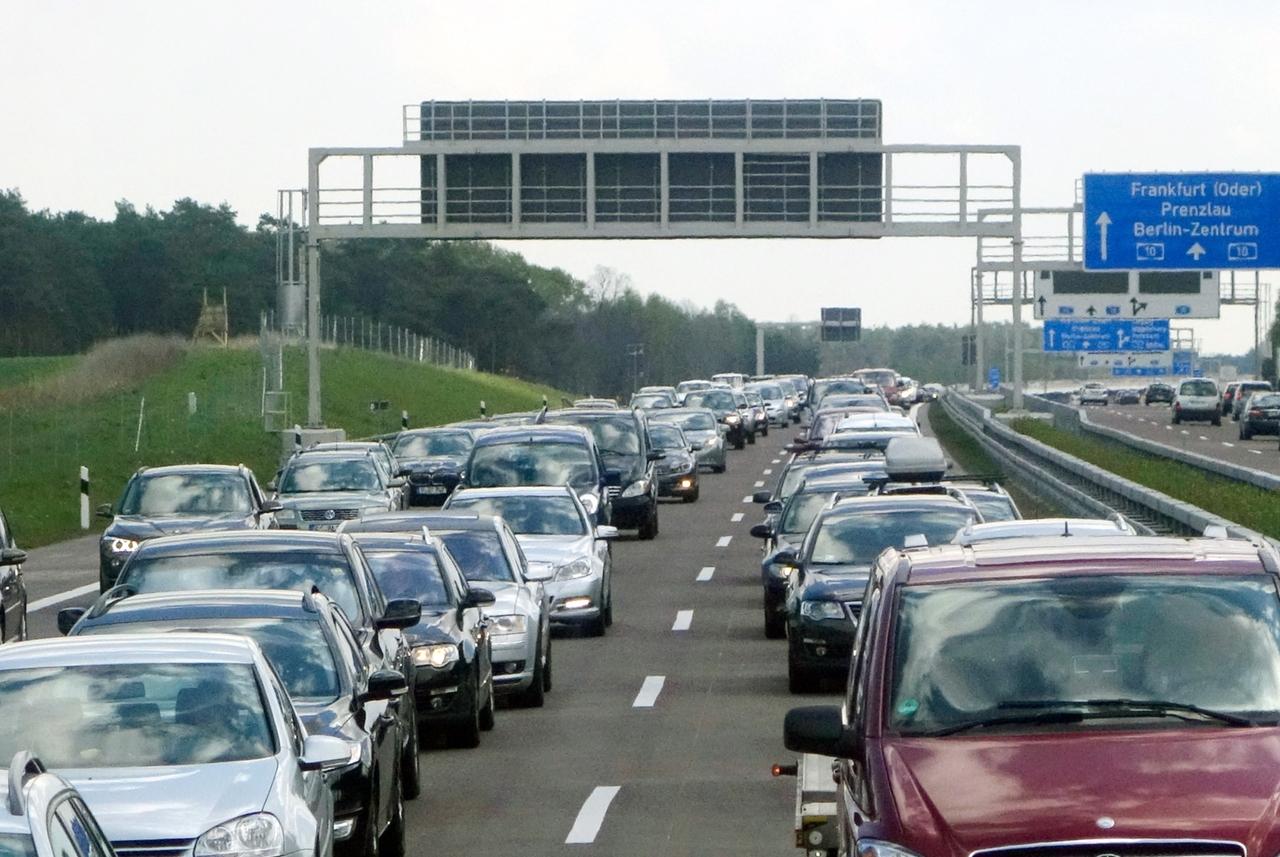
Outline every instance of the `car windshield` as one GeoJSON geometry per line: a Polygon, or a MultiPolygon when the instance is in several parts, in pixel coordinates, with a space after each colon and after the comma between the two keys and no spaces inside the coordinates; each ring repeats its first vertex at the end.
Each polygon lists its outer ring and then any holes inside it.
{"type": "Polygon", "coordinates": [[[280,480],[279,489],[281,493],[338,492],[348,491],[373,492],[381,490],[382,486],[376,467],[371,459],[363,456],[359,458],[328,460],[307,460],[303,458],[290,464],[280,480]]]}
{"type": "Polygon", "coordinates": [[[874,385],[883,388],[895,386],[896,376],[892,370],[862,370],[857,373],[857,377],[865,383],[874,385]]]}
{"type": "Polygon", "coordinates": [[[37,857],[37,852],[34,845],[34,841],[30,834],[16,833],[1,833],[0,838],[0,857],[37,857]]]}
{"type": "Polygon", "coordinates": [[[248,515],[253,509],[253,502],[246,480],[237,473],[190,473],[143,476],[131,481],[120,506],[120,515],[156,516],[160,515],[241,514],[248,515]]]}
{"type": "Polygon", "coordinates": [[[339,553],[323,553],[315,551],[239,551],[222,553],[149,556],[144,553],[134,556],[121,573],[119,583],[126,583],[138,593],[222,589],[268,589],[310,592],[314,586],[339,605],[353,622],[361,622],[363,614],[352,573],[345,556],[339,553]]]}
{"type": "Polygon", "coordinates": [[[442,539],[467,581],[489,581],[512,582],[516,579],[497,532],[492,530],[466,530],[441,533],[437,530],[432,534],[442,539]]]}
{"type": "Polygon", "coordinates": [[[879,411],[887,410],[886,404],[880,396],[872,394],[847,394],[842,393],[828,395],[822,399],[822,408],[869,408],[879,411]]]}
{"type": "Polygon", "coordinates": [[[439,561],[433,551],[424,549],[388,550],[375,550],[365,549],[364,554],[380,588],[388,600],[401,599],[414,599],[427,608],[448,608],[453,601],[448,590],[439,561]]]}
{"type": "Polygon", "coordinates": [[[950,509],[861,511],[833,515],[820,522],[807,560],[814,565],[850,565],[869,566],[880,553],[889,547],[903,547],[908,536],[923,535],[931,545],[949,543],[959,529],[973,522],[975,517],[965,508],[950,509]]]}
{"type": "Polygon", "coordinates": [[[736,409],[736,403],[734,395],[729,390],[706,390],[692,393],[686,397],[685,404],[689,407],[705,407],[715,411],[731,411],[736,409]]]}
{"type": "Polygon", "coordinates": [[[467,483],[474,487],[498,487],[551,485],[594,486],[598,480],[596,463],[585,441],[579,442],[519,442],[481,445],[474,449],[468,468],[467,483]]]}
{"type": "Polygon", "coordinates": [[[653,417],[654,422],[669,421],[674,422],[686,431],[702,431],[707,432],[716,431],[716,421],[712,414],[704,412],[691,413],[668,416],[659,414],[653,417]]]}
{"type": "MultiPolygon", "coordinates": [[[[1264,575],[1191,577],[1145,574],[1065,577],[995,583],[953,583],[905,587],[901,591],[894,656],[891,719],[895,728],[912,732],[940,730],[997,714],[1018,714],[1055,701],[1116,700],[1157,701],[1268,720],[1280,718],[1280,605],[1273,580],[1264,575]]],[[[1116,720],[1090,721],[1085,724],[1116,725],[1116,720]]]]}
{"type": "Polygon", "coordinates": [[[682,449],[688,446],[682,432],[677,427],[670,425],[651,425],[649,429],[650,438],[654,447],[660,450],[682,449]]]}
{"type": "Polygon", "coordinates": [[[1280,407],[1280,395],[1255,395],[1251,403],[1252,407],[1265,408],[1273,408],[1280,407]]]}
{"type": "Polygon", "coordinates": [[[646,408],[655,407],[668,407],[672,404],[670,398],[664,394],[638,394],[632,397],[631,404],[632,407],[646,408]]]}
{"type": "Polygon", "coordinates": [[[246,617],[201,617],[158,621],[125,621],[91,625],[83,633],[89,635],[132,633],[147,633],[158,631],[202,630],[243,635],[253,639],[263,650],[292,698],[328,702],[339,696],[341,685],[334,656],[319,622],[301,619],[246,617]]]}
{"type": "Polygon", "coordinates": [[[754,388],[754,391],[765,400],[774,400],[783,398],[784,396],[782,388],[776,384],[763,385],[754,388]]]}
{"type": "Polygon", "coordinates": [[[515,495],[479,497],[475,496],[456,495],[447,505],[448,509],[454,510],[465,509],[480,514],[502,516],[514,533],[525,535],[585,535],[587,531],[586,525],[573,498],[566,495],[515,495]]]}
{"type": "MultiPolygon", "coordinates": [[[[794,534],[802,534],[808,531],[810,525],[819,512],[830,502],[833,492],[821,491],[806,491],[792,496],[782,516],[779,529],[781,533],[794,534]]],[[[854,496],[867,493],[866,486],[861,491],[854,489],[849,490],[841,489],[840,493],[844,496],[854,496]]]]}
{"type": "Polygon", "coordinates": [[[628,415],[619,417],[577,417],[568,415],[554,417],[548,421],[563,424],[579,425],[591,431],[598,449],[603,455],[628,456],[638,455],[640,451],[639,429],[634,418],[628,415]]]}
{"type": "Polygon", "coordinates": [[[1180,387],[1180,394],[1187,396],[1217,396],[1217,389],[1213,381],[1203,380],[1184,382],[1180,387]]]}
{"type": "Polygon", "coordinates": [[[977,506],[985,522],[1015,521],[1018,517],[1011,500],[1008,496],[993,493],[963,492],[967,498],[977,506]]]}
{"type": "Polygon", "coordinates": [[[394,453],[397,457],[405,459],[434,457],[439,456],[464,457],[469,454],[473,443],[472,437],[467,432],[431,432],[433,433],[401,435],[394,444],[394,453]]]}
{"type": "Polygon", "coordinates": [[[51,769],[59,769],[199,765],[267,758],[275,753],[272,729],[252,664],[198,663],[171,663],[58,665],[0,671],[0,753],[10,758],[19,750],[31,750],[51,769]]]}

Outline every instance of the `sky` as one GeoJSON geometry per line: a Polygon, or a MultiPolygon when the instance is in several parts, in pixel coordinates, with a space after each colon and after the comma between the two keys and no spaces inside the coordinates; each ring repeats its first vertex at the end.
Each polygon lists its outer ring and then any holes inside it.
{"type": "MultiPolygon", "coordinates": [[[[1073,203],[1075,182],[1084,171],[1163,170],[1276,170],[1280,119],[1274,92],[1280,77],[1280,4],[1272,0],[1160,0],[797,2],[566,2],[309,2],[0,0],[0,187],[18,189],[32,207],[111,218],[117,199],[164,209],[181,197],[231,205],[246,225],[274,208],[276,188],[305,186],[309,146],[396,146],[401,142],[401,105],[432,99],[877,98],[883,101],[885,143],[1014,144],[1022,146],[1024,206],[1073,203]]],[[[525,242],[507,244],[539,264],[562,267],[585,279],[600,265],[626,272],[639,290],[708,306],[724,298],[760,322],[815,318],[821,305],[862,306],[864,324],[968,323],[973,239],[900,238],[871,241],[784,240],[525,242]]],[[[1253,311],[1224,306],[1222,320],[1195,323],[1205,351],[1243,352],[1253,345],[1253,311]]]]}

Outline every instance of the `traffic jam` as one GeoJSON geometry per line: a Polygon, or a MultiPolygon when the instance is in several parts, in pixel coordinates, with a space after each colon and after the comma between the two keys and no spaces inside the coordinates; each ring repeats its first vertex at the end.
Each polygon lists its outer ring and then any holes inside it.
{"type": "MultiPolygon", "coordinates": [[[[1280,801],[1280,562],[1271,546],[1212,531],[1195,538],[1141,536],[1126,518],[1027,518],[997,477],[962,472],[928,430],[927,406],[948,392],[880,368],[831,377],[724,375],[638,389],[627,403],[602,398],[294,450],[265,484],[245,466],[199,463],[138,469],[116,503],[103,507],[97,591],[91,603],[57,610],[57,637],[28,640],[25,595],[0,652],[0,700],[10,765],[0,856],[251,857],[425,853],[488,834],[444,807],[466,800],[503,847],[549,838],[579,847],[605,837],[627,786],[594,787],[564,832],[547,805],[527,815],[523,796],[484,792],[467,778],[503,779],[490,756],[481,771],[466,762],[509,729],[526,754],[568,729],[591,757],[624,753],[622,747],[594,746],[584,708],[600,706],[619,658],[648,658],[637,623],[646,598],[668,608],[653,563],[689,564],[662,543],[665,532],[706,529],[693,515],[706,502],[734,503],[736,536],[759,546],[758,565],[698,568],[697,584],[731,585],[755,616],[732,645],[767,647],[769,675],[785,678],[786,702],[749,709],[771,742],[756,742],[747,763],[773,775],[761,793],[791,825],[750,835],[812,856],[1057,855],[1240,857],[1280,850],[1280,835],[1270,823],[1280,801]],[[520,719],[578,693],[553,721],[520,719]],[[739,466],[766,463],[745,497],[739,466]],[[603,642],[622,633],[630,653],[604,655],[603,642]]],[[[652,709],[683,689],[679,675],[646,675],[631,709],[652,709]]],[[[0,560],[13,569],[26,558],[7,531],[0,560]]],[[[555,762],[538,762],[547,795],[557,794],[555,762]]],[[[672,633],[690,632],[693,609],[677,611],[672,633]]],[[[733,795],[717,795],[734,827],[733,795]]],[[[726,844],[706,831],[708,852],[726,844]]]]}

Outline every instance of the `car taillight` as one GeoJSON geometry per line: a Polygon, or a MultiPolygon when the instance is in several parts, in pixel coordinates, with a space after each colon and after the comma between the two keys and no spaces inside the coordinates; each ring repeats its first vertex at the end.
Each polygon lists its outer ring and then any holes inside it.
{"type": "Polygon", "coordinates": [[[1255,408],[1249,410],[1249,416],[1258,417],[1262,416],[1262,410],[1255,408]]]}

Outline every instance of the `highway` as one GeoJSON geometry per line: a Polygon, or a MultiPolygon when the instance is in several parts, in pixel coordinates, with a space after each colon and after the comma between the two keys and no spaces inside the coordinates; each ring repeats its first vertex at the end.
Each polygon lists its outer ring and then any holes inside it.
{"type": "Polygon", "coordinates": [[[1224,416],[1221,427],[1205,423],[1185,423],[1176,426],[1171,424],[1169,407],[1165,405],[1112,406],[1105,407],[1089,407],[1087,411],[1089,419],[1096,424],[1112,427],[1128,433],[1213,458],[1273,473],[1280,474],[1280,455],[1277,451],[1277,438],[1273,435],[1262,435],[1248,441],[1239,440],[1239,424],[1224,416]]]}
{"type": "MultiPolygon", "coordinates": [[[[557,637],[553,646],[554,687],[543,709],[500,709],[495,727],[475,750],[423,750],[423,796],[406,804],[412,853],[462,854],[480,848],[486,853],[561,854],[579,847],[600,855],[777,855],[795,851],[791,840],[794,780],[771,778],[769,764],[789,759],[782,745],[782,718],[791,705],[833,701],[835,697],[792,697],[787,691],[785,642],[765,640],[760,626],[759,543],[747,530],[761,519],[758,507],[743,501],[754,491],[773,482],[787,456],[781,447],[795,432],[779,431],[731,456],[726,475],[704,475],[699,503],[664,503],[659,538],[646,543],[626,538],[614,545],[615,624],[604,639],[557,637]]],[[[96,590],[96,537],[32,551],[25,572],[33,603],[88,584],[92,591],[31,613],[32,636],[54,636],[57,607],[90,603],[96,590]]]]}

